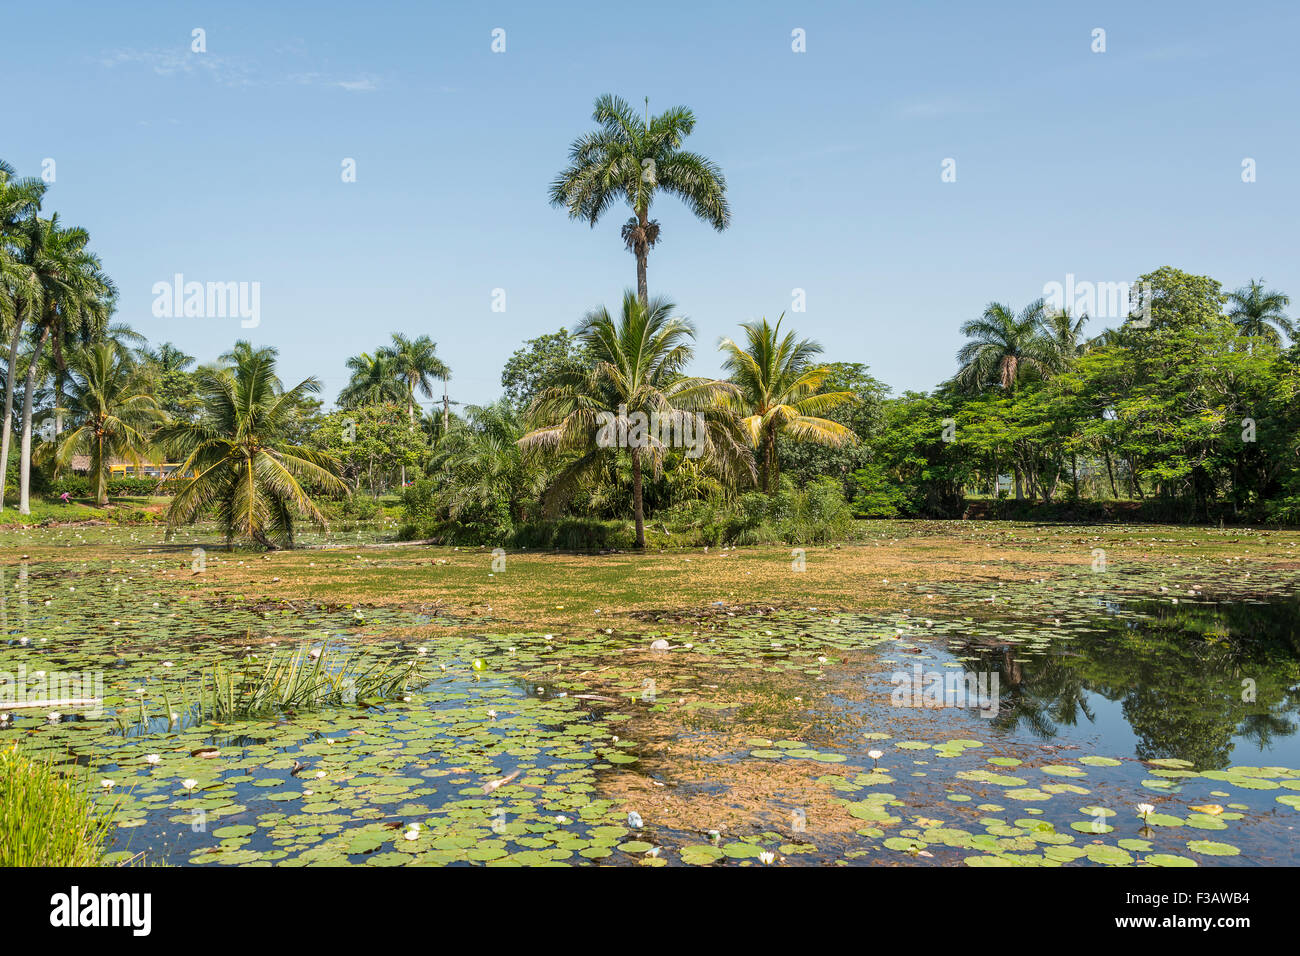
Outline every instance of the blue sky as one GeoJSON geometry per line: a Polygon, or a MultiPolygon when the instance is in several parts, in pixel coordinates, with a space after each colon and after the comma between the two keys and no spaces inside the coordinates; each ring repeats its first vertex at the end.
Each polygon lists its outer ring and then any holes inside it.
{"type": "Polygon", "coordinates": [[[651,106],[690,105],[699,121],[688,146],[715,159],[726,173],[735,222],[719,235],[666,196],[654,207],[664,234],[648,265],[651,291],[669,295],[698,326],[697,374],[718,372],[716,342],[746,320],[790,310],[793,288],[806,290],[806,311],[787,318],[835,359],[864,362],[895,390],[929,388],[952,372],[960,325],[993,299],[1021,307],[1053,281],[1125,282],[1165,264],[1216,277],[1231,289],[1258,275],[1300,300],[1296,240],[1300,191],[1295,46],[1300,10],[1294,3],[771,3],[542,4],[314,3],[309,10],[244,3],[58,3],[11,5],[4,17],[7,92],[0,104],[0,155],[29,175],[56,160],[46,208],[87,229],[121,291],[118,318],[207,360],[241,337],[280,347],[285,380],[318,374],[330,400],[345,381],[345,357],[381,345],[392,331],[431,335],[453,370],[452,398],[481,403],[498,395],[501,364],[523,339],[575,323],[592,306],[615,303],[636,272],[619,238],[620,208],[593,230],[547,205],[546,190],[601,92],[651,106]],[[155,318],[152,287],[179,272],[188,280],[261,283],[261,325],[245,331],[236,318],[155,318]],[[343,158],[356,159],[357,182],[341,182],[343,158]],[[192,29],[205,30],[207,53],[191,53],[192,29]],[[1242,159],[1255,159],[1258,181],[1242,183],[1242,159]],[[940,181],[944,159],[956,159],[957,182],[940,181]],[[506,30],[506,52],[491,52],[492,29],[506,30]],[[791,51],[793,29],[806,31],[806,53],[791,51]],[[1094,28],[1106,30],[1106,52],[1092,53],[1094,28]],[[491,311],[495,288],[506,290],[506,312],[491,311]]]}

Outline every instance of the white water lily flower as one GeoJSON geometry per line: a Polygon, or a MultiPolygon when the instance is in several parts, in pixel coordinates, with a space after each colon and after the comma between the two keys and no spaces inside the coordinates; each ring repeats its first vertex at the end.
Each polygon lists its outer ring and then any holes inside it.
{"type": "Polygon", "coordinates": [[[191,778],[189,778],[182,781],[182,787],[190,792],[198,785],[198,781],[191,778]]]}
{"type": "Polygon", "coordinates": [[[562,815],[557,815],[554,819],[557,824],[562,825],[566,824],[570,821],[566,816],[562,815]]]}
{"type": "Polygon", "coordinates": [[[116,785],[116,781],[109,779],[103,779],[100,783],[101,787],[106,790],[110,790],[116,785]]]}
{"type": "Polygon", "coordinates": [[[47,715],[47,720],[50,722],[57,722],[61,719],[62,715],[58,712],[53,712],[47,715]]]}
{"type": "Polygon", "coordinates": [[[1142,803],[1135,806],[1139,814],[1145,820],[1150,813],[1154,812],[1155,808],[1152,804],[1142,803]]]}
{"type": "Polygon", "coordinates": [[[156,765],[160,762],[161,758],[159,754],[149,754],[144,758],[146,762],[152,765],[156,765]]]}
{"type": "Polygon", "coordinates": [[[873,761],[877,761],[884,756],[883,751],[876,749],[868,751],[868,755],[873,761]]]}
{"type": "Polygon", "coordinates": [[[493,709],[489,709],[487,712],[487,716],[491,719],[496,719],[498,713],[493,709]]]}
{"type": "Polygon", "coordinates": [[[759,859],[763,864],[768,865],[772,864],[776,858],[775,853],[768,851],[762,851],[759,855],[759,859]]]}

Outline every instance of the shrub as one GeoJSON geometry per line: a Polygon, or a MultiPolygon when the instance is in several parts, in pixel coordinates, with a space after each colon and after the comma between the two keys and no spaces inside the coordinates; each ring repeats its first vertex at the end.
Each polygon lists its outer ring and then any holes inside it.
{"type": "Polygon", "coordinates": [[[631,522],[624,520],[601,520],[586,518],[565,518],[556,520],[540,520],[520,525],[510,537],[508,543],[515,548],[556,549],[571,551],[621,549],[631,549],[635,542],[634,528],[631,522]]]}
{"type": "Polygon", "coordinates": [[[655,518],[653,524],[662,524],[673,534],[685,538],[679,543],[700,545],[784,543],[794,545],[819,544],[851,536],[854,526],[853,515],[842,494],[839,481],[832,478],[821,478],[797,490],[787,483],[774,496],[751,491],[730,502],[686,502],[655,518]]]}
{"type": "Polygon", "coordinates": [[[0,867],[35,866],[100,866],[111,825],[111,815],[94,804],[89,783],[83,778],[64,775],[48,760],[37,762],[18,752],[15,746],[0,752],[0,867]]]}

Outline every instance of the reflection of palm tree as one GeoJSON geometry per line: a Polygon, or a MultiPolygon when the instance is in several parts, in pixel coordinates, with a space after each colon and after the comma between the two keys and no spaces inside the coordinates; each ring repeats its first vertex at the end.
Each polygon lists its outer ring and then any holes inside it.
{"type": "Polygon", "coordinates": [[[1254,743],[1259,750],[1271,749],[1274,739],[1279,737],[1283,738],[1293,736],[1300,727],[1297,723],[1285,715],[1285,702],[1266,713],[1247,714],[1237,730],[1237,735],[1254,743]]]}
{"type": "Polygon", "coordinates": [[[1059,725],[1076,726],[1081,716],[1090,723],[1095,722],[1095,715],[1088,702],[1088,692],[1082,676],[1070,657],[1062,653],[1017,658],[1011,645],[986,653],[987,667],[998,670],[1000,689],[1009,688],[1009,694],[1005,694],[992,723],[1001,730],[1010,731],[1023,723],[1039,739],[1048,739],[1059,734],[1059,725]]]}

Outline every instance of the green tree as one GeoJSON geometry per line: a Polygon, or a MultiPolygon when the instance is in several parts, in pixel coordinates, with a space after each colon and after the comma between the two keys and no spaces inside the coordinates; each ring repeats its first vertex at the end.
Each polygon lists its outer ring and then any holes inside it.
{"type": "Polygon", "coordinates": [[[389,357],[382,350],[374,355],[362,353],[347,360],[346,365],[351,372],[349,382],[339,394],[338,403],[341,408],[351,408],[403,401],[407,395],[403,383],[399,380],[389,357]]]}
{"type": "Polygon", "coordinates": [[[695,216],[721,232],[731,223],[725,179],[718,165],[704,156],[681,149],[685,138],[694,131],[696,120],[692,111],[679,105],[653,117],[641,117],[621,98],[607,94],[596,99],[592,117],[599,128],[576,139],[570,147],[569,165],[557,176],[550,189],[551,205],[565,208],[571,218],[588,222],[594,228],[602,215],[621,200],[627,203],[633,214],[620,231],[625,245],[636,258],[638,295],[644,308],[649,306],[647,274],[648,251],[661,239],[660,224],[650,218],[651,206],[659,190],[682,200],[695,216]]]}
{"type": "Polygon", "coordinates": [[[520,522],[525,520],[530,507],[543,493],[543,473],[526,460],[518,441],[526,434],[522,416],[509,401],[502,400],[487,406],[467,406],[465,422],[447,433],[430,463],[433,503],[442,522],[455,523],[467,542],[493,544],[502,543],[520,522]]]}
{"type": "Polygon", "coordinates": [[[1141,334],[1144,330],[1203,324],[1213,321],[1219,316],[1226,298],[1221,291],[1221,283],[1207,276],[1196,276],[1169,266],[1164,266],[1152,272],[1140,276],[1136,283],[1137,297],[1136,307],[1124,330],[1141,334]]]}
{"type": "Polygon", "coordinates": [[[107,487],[111,461],[115,458],[132,460],[138,467],[142,455],[149,451],[151,434],[162,415],[150,391],[150,383],[113,342],[101,342],[72,354],[69,359],[68,405],[74,424],[57,442],[41,446],[65,467],[75,454],[87,454],[90,460],[90,473],[94,476],[96,505],[103,506],[108,502],[107,487]]]}
{"type": "Polygon", "coordinates": [[[196,360],[169,342],[164,342],[155,349],[145,347],[138,350],[139,361],[143,372],[153,384],[153,393],[163,411],[173,418],[191,420],[198,414],[199,405],[195,391],[195,382],[193,370],[196,360]]]}
{"type": "Polygon", "coordinates": [[[49,339],[61,344],[65,336],[86,332],[92,337],[106,328],[117,291],[103,270],[99,258],[86,249],[90,236],[84,229],[61,227],[56,213],[49,219],[29,218],[25,258],[40,288],[40,306],[34,330],[35,342],[25,381],[20,462],[20,514],[30,514],[30,484],[34,391],[44,349],[49,339]]]}
{"type": "Polygon", "coordinates": [[[657,476],[667,449],[660,436],[649,434],[637,425],[638,416],[676,422],[697,412],[707,417],[701,453],[717,460],[721,468],[748,468],[739,435],[727,429],[725,404],[738,393],[731,383],[682,375],[693,353],[694,326],[674,314],[676,306],[660,296],[651,299],[647,307],[631,289],[623,297],[621,315],[616,321],[604,307],[587,314],[575,333],[593,356],[591,368],[557,375],[556,384],[541,391],[527,414],[532,429],[518,441],[523,450],[546,450],[572,456],[559,471],[548,491],[554,501],[582,478],[601,469],[610,455],[629,454],[632,467],[632,508],[636,528],[635,547],[645,548],[643,470],[647,464],[657,476]],[[617,419],[619,439],[611,440],[607,431],[612,417],[617,419]]]}
{"type": "Polygon", "coordinates": [[[1047,313],[1042,299],[1029,303],[1017,316],[1009,306],[995,302],[989,304],[980,317],[964,323],[959,331],[969,340],[958,351],[957,358],[960,367],[956,377],[957,384],[972,391],[996,385],[1011,392],[1024,377],[1047,374],[1058,360],[1057,351],[1043,334],[1043,323],[1047,313]]]}
{"type": "Polygon", "coordinates": [[[780,464],[777,449],[778,436],[832,446],[851,444],[858,440],[851,429],[822,415],[854,399],[852,391],[823,392],[820,387],[830,374],[829,367],[812,362],[822,351],[822,346],[808,339],[796,340],[794,331],[780,336],[781,316],[773,327],[766,319],[741,325],[747,335],[744,347],[727,337],[720,344],[725,357],[723,363],[738,391],[734,405],[759,464],[759,481],[762,492],[773,494],[779,489],[780,464]]]}
{"type": "Polygon", "coordinates": [[[359,406],[324,415],[311,437],[309,444],[335,457],[340,463],[340,474],[354,490],[359,490],[364,480],[373,498],[390,486],[396,476],[408,468],[414,468],[430,453],[427,438],[424,430],[411,428],[402,405],[394,402],[359,406]]]}
{"type": "Polygon", "coordinates": [[[427,397],[432,397],[432,378],[450,378],[450,370],[436,354],[436,344],[426,335],[411,340],[401,333],[393,333],[391,344],[380,349],[379,353],[387,363],[389,373],[403,383],[408,419],[414,425],[415,392],[419,392],[427,397]]]}
{"type": "Polygon", "coordinates": [[[232,368],[204,369],[197,376],[203,411],[197,421],[173,423],[159,431],[160,444],[183,461],[171,479],[179,485],[168,512],[168,532],[212,509],[225,535],[228,548],[236,535],[244,536],[269,549],[292,545],[295,521],[301,517],[322,528],[326,519],[310,495],[314,493],[343,494],[348,489],[338,476],[339,462],[329,454],[288,442],[304,397],[320,390],[319,380],[310,377],[287,391],[276,374],[273,351],[237,347],[232,368]]]}
{"type": "Polygon", "coordinates": [[[572,334],[562,327],[558,332],[545,334],[528,340],[509,357],[502,372],[501,383],[507,399],[516,410],[525,411],[539,393],[554,382],[559,375],[577,372],[590,364],[590,357],[572,334]]]}
{"type": "Polygon", "coordinates": [[[783,474],[799,487],[824,476],[839,476],[845,500],[853,498],[855,487],[852,477],[854,472],[868,465],[872,452],[870,440],[882,426],[883,404],[889,395],[890,388],[871,375],[866,364],[851,362],[832,362],[826,364],[828,374],[818,390],[822,392],[850,392],[853,399],[827,412],[825,417],[850,429],[857,438],[857,442],[838,445],[829,445],[795,441],[786,436],[778,436],[778,456],[783,474]]]}
{"type": "Polygon", "coordinates": [[[1228,315],[1243,336],[1265,339],[1271,344],[1281,347],[1283,343],[1281,332],[1295,340],[1297,334],[1296,327],[1283,311],[1290,305],[1290,298],[1278,290],[1265,290],[1263,279],[1251,281],[1248,286],[1240,288],[1228,295],[1228,315]]]}
{"type": "Polygon", "coordinates": [[[27,221],[37,214],[46,186],[38,177],[16,179],[13,167],[0,159],[0,327],[6,334],[9,347],[5,375],[5,393],[2,430],[0,437],[0,510],[3,510],[13,425],[15,395],[18,384],[18,354],[26,322],[39,307],[41,290],[26,253],[30,246],[31,230],[27,221]]]}

